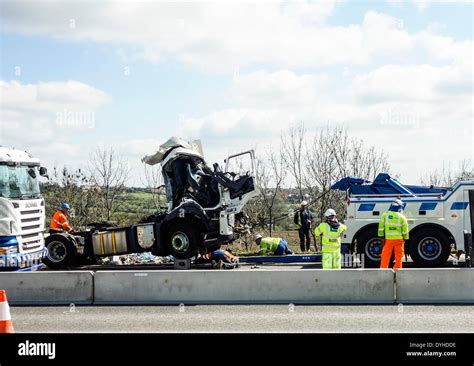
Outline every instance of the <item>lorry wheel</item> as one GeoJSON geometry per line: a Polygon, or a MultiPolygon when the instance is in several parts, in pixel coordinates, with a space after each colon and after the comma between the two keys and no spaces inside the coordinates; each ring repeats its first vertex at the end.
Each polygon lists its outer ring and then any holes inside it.
{"type": "Polygon", "coordinates": [[[48,250],[47,256],[43,259],[43,263],[47,265],[50,269],[60,269],[68,266],[71,261],[76,255],[76,248],[73,242],[72,243],[69,239],[62,235],[50,235],[46,240],[46,247],[48,250]]]}
{"type": "Polygon", "coordinates": [[[363,262],[365,268],[376,268],[380,267],[380,263],[382,250],[382,245],[381,247],[382,240],[378,236],[378,231],[377,227],[365,229],[358,237],[357,240],[357,248],[358,254],[363,254],[363,262]]]}
{"type": "Polygon", "coordinates": [[[201,236],[198,230],[191,224],[178,223],[171,226],[168,231],[168,237],[167,241],[169,246],[169,251],[172,256],[179,259],[188,259],[196,256],[202,240],[201,236]]]}
{"type": "Polygon", "coordinates": [[[450,241],[447,235],[441,230],[434,228],[424,228],[415,234],[410,238],[409,249],[410,255],[415,264],[419,267],[437,267],[443,265],[449,257],[450,253],[450,241]]]}

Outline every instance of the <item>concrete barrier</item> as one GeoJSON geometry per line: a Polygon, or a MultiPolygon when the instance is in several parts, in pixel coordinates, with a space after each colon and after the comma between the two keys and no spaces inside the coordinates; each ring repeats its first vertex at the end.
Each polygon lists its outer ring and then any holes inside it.
{"type": "Polygon", "coordinates": [[[49,305],[89,304],[93,304],[93,273],[82,271],[53,271],[49,272],[36,272],[0,273],[0,289],[5,289],[7,292],[8,300],[11,305],[49,305]]]}
{"type": "Polygon", "coordinates": [[[99,271],[95,273],[94,304],[237,304],[305,303],[336,303],[347,304],[394,303],[394,273],[390,270],[363,270],[359,269],[338,271],[310,270],[257,270],[225,271],[211,271],[197,270],[183,271],[99,271]]]}
{"type": "Polygon", "coordinates": [[[432,304],[439,303],[474,303],[474,270],[466,268],[452,269],[447,268],[445,269],[404,269],[396,271],[396,299],[398,303],[428,303],[432,304]]]}

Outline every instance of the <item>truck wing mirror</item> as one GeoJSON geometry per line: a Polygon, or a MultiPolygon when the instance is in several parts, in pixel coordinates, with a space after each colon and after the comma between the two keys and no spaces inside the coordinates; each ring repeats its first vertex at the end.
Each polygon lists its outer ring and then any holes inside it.
{"type": "Polygon", "coordinates": [[[40,172],[40,176],[44,177],[48,177],[47,168],[45,167],[40,167],[39,172],[40,172]]]}

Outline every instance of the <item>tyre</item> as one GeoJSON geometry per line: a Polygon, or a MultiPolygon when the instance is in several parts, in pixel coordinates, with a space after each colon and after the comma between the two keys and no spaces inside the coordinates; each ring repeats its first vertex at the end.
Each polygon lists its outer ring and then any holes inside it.
{"type": "Polygon", "coordinates": [[[64,235],[58,234],[53,234],[46,239],[45,245],[48,250],[47,256],[43,259],[43,263],[47,265],[50,269],[60,269],[68,266],[72,261],[76,255],[77,251],[74,242],[69,238],[64,235]]]}
{"type": "Polygon", "coordinates": [[[410,238],[409,249],[410,256],[417,267],[438,267],[445,264],[450,254],[450,241],[448,236],[442,231],[436,228],[424,228],[414,234],[412,238],[410,238]]]}
{"type": "Polygon", "coordinates": [[[197,255],[198,249],[202,244],[202,236],[198,229],[193,224],[177,223],[171,225],[168,231],[167,241],[170,254],[174,257],[180,259],[188,259],[197,255]]]}
{"type": "Polygon", "coordinates": [[[380,267],[381,256],[382,250],[382,238],[378,237],[378,228],[374,226],[366,229],[358,235],[357,240],[357,249],[358,253],[363,255],[364,268],[376,268],[380,267]]]}

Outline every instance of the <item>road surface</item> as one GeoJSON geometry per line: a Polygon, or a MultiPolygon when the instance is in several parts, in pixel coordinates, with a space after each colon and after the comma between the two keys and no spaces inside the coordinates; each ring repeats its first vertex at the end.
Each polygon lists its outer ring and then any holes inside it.
{"type": "Polygon", "coordinates": [[[391,332],[464,332],[474,333],[474,306],[413,306],[409,305],[399,306],[394,305],[378,306],[335,306],[248,305],[216,306],[97,306],[69,308],[65,307],[10,307],[15,330],[20,333],[48,333],[53,332],[66,333],[85,332],[100,333],[157,332],[176,333],[191,332],[195,333],[208,332],[336,332],[340,333],[391,332]]]}

